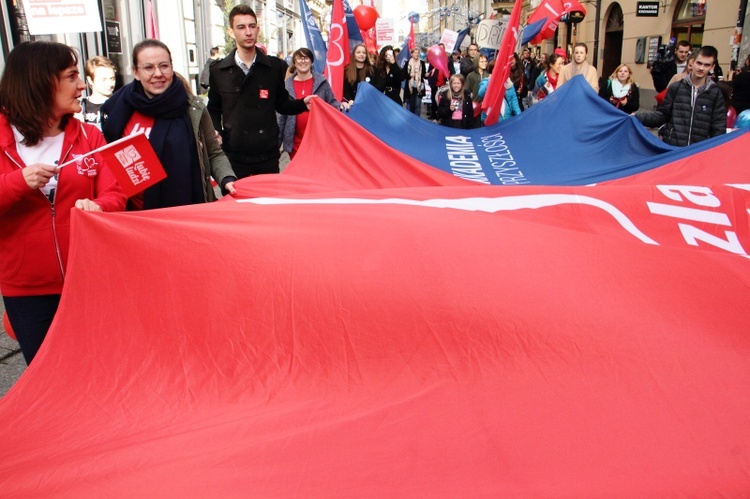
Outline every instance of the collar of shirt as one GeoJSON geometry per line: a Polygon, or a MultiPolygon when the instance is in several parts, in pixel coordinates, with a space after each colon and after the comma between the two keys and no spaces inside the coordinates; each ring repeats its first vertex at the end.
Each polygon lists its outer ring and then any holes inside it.
{"type": "Polygon", "coordinates": [[[236,50],[235,52],[235,57],[234,57],[236,65],[247,75],[254,63],[257,56],[257,53],[255,53],[252,61],[251,62],[250,66],[246,65],[239,56],[238,52],[236,50]]]}

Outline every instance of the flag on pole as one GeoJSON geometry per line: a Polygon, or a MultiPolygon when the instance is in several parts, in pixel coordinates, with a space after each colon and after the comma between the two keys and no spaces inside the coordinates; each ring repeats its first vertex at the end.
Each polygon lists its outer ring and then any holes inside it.
{"type": "Polygon", "coordinates": [[[346,17],[346,24],[348,32],[349,46],[352,50],[356,45],[364,43],[364,40],[361,34],[351,7],[350,6],[347,0],[343,0],[344,9],[346,17]]]}
{"type": "Polygon", "coordinates": [[[505,91],[505,83],[508,78],[510,72],[511,62],[517,46],[522,0],[515,0],[514,7],[500,45],[496,64],[493,72],[491,76],[486,94],[482,104],[482,109],[486,112],[487,116],[485,120],[485,125],[494,125],[498,120],[503,106],[505,91]]]}
{"type": "Polygon", "coordinates": [[[320,30],[314,18],[306,0],[300,0],[300,10],[303,20],[303,31],[307,46],[314,54],[314,68],[316,72],[323,74],[325,70],[327,57],[327,49],[320,30]]]}
{"type": "Polygon", "coordinates": [[[411,52],[416,46],[414,29],[415,23],[411,22],[410,25],[410,31],[408,40],[408,44],[409,52],[411,52]]]}
{"type": "Polygon", "coordinates": [[[325,74],[330,84],[336,99],[340,101],[343,99],[344,70],[350,59],[348,32],[343,4],[343,0],[334,0],[330,25],[329,43],[326,63],[325,74]]]}
{"type": "Polygon", "coordinates": [[[528,18],[522,41],[522,45],[530,42],[533,44],[539,44],[544,40],[553,37],[565,9],[563,0],[543,0],[528,18]]]}
{"type": "Polygon", "coordinates": [[[57,168],[62,168],[70,164],[76,163],[79,170],[89,170],[94,171],[101,161],[109,167],[123,191],[129,198],[168,177],[144,132],[140,132],[127,136],[84,154],[62,164],[57,168]]]}

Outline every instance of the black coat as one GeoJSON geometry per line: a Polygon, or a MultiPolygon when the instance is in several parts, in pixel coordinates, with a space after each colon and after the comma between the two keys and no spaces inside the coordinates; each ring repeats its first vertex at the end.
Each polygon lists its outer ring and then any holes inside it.
{"type": "Polygon", "coordinates": [[[629,91],[626,97],[627,102],[623,104],[617,99],[613,98],[612,92],[611,79],[608,78],[605,84],[600,87],[599,96],[603,98],[624,112],[630,114],[635,112],[640,108],[639,95],[639,89],[635,83],[631,84],[629,91]]]}
{"type": "Polygon", "coordinates": [[[684,146],[726,133],[726,109],[722,93],[718,86],[708,79],[708,85],[695,97],[695,105],[691,104],[693,88],[689,76],[668,86],[666,95],[661,105],[653,112],[640,113],[635,116],[646,126],[651,127],[666,125],[664,133],[660,133],[664,141],[670,144],[678,146],[684,146]]]}
{"type": "Polygon", "coordinates": [[[266,56],[261,50],[256,50],[256,60],[247,76],[235,63],[235,49],[225,58],[210,66],[208,102],[207,107],[215,128],[222,136],[222,147],[230,160],[246,163],[254,163],[268,160],[279,155],[279,130],[276,117],[276,112],[287,115],[297,115],[308,109],[302,100],[292,100],[284,84],[286,64],[278,58],[266,56]]]}
{"type": "Polygon", "coordinates": [[[401,89],[401,83],[405,80],[406,76],[405,72],[396,64],[392,64],[386,74],[384,74],[376,67],[372,84],[380,91],[400,105],[404,104],[400,97],[401,89]]]}

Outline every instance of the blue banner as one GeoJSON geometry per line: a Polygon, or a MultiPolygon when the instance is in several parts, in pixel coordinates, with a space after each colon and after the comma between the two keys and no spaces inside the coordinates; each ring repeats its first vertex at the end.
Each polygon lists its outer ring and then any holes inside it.
{"type": "Polygon", "coordinates": [[[364,43],[363,39],[352,10],[347,0],[343,0],[343,4],[346,18],[346,23],[348,32],[350,53],[354,48],[357,45],[364,43]]]}
{"type": "Polygon", "coordinates": [[[355,102],[347,115],[386,144],[422,162],[462,178],[486,184],[501,185],[585,185],[629,176],[684,158],[732,139],[737,135],[728,134],[685,147],[673,147],[662,142],[633,117],[619,110],[597,95],[580,74],[538,103],[519,115],[494,125],[470,130],[454,129],[432,123],[409,112],[367,83],[360,84],[355,102]]]}
{"type": "Polygon", "coordinates": [[[305,39],[307,43],[307,47],[314,53],[314,70],[318,73],[323,74],[326,65],[327,53],[327,48],[319,28],[306,1],[307,0],[300,0],[300,10],[303,21],[303,30],[305,39]]]}

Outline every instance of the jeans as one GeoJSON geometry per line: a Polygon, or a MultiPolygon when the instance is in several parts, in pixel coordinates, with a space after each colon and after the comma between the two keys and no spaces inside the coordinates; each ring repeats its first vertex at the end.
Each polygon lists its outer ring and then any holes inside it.
{"type": "Polygon", "coordinates": [[[14,331],[27,365],[33,360],[45,337],[59,305],[60,295],[43,295],[41,296],[9,297],[3,297],[4,304],[11,325],[14,331]]]}
{"type": "Polygon", "coordinates": [[[409,97],[407,104],[408,110],[420,117],[421,111],[422,98],[418,92],[412,92],[409,97]]]}

